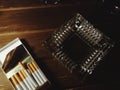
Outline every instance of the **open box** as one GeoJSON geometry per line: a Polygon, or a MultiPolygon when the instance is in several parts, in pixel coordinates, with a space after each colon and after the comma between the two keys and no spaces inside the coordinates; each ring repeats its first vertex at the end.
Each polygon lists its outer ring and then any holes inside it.
{"type": "MultiPolygon", "coordinates": [[[[42,71],[33,58],[29,52],[25,47],[19,38],[18,38],[14,40],[2,48],[0,50],[0,65],[3,75],[6,75],[5,80],[6,78],[6,80],[9,84],[10,87],[16,90],[35,90],[42,89],[43,86],[49,86],[45,84],[50,84],[49,80],[47,78],[42,71]],[[8,82],[7,80],[8,78],[8,82]]],[[[11,88],[10,90],[12,90],[11,88]]]]}

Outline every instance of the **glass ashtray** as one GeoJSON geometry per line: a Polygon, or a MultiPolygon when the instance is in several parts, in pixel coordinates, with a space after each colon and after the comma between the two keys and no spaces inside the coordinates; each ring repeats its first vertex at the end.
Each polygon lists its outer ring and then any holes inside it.
{"type": "Polygon", "coordinates": [[[83,77],[87,75],[93,74],[92,73],[99,62],[103,60],[103,58],[109,51],[114,45],[114,44],[109,37],[106,36],[100,31],[96,28],[81,15],[78,12],[76,15],[65,23],[57,30],[48,36],[46,40],[44,42],[45,45],[51,53],[54,58],[60,62],[72,73],[78,73],[83,77]]]}

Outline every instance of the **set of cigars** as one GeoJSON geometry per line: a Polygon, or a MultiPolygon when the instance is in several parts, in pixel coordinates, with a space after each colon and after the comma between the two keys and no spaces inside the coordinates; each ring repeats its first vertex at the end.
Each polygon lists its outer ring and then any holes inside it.
{"type": "Polygon", "coordinates": [[[49,81],[43,72],[34,59],[25,46],[19,38],[16,38],[16,39],[12,41],[2,48],[0,50],[0,66],[2,70],[3,68],[3,72],[8,80],[10,84],[13,89],[14,90],[38,90],[38,89],[40,90],[41,87],[45,85],[43,84],[50,83],[49,81]]]}

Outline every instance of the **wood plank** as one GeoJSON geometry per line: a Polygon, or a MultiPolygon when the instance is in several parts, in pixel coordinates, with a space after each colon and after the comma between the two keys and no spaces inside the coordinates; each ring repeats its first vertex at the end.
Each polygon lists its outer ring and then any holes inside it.
{"type": "MultiPolygon", "coordinates": [[[[0,8],[5,8],[18,7],[23,7],[36,6],[41,6],[46,4],[43,2],[48,1],[48,4],[45,6],[50,5],[54,5],[55,6],[54,2],[56,1],[54,0],[10,0],[4,1],[6,0],[0,0],[0,8]]],[[[65,4],[73,3],[71,4],[75,3],[73,4],[80,3],[86,3],[95,2],[98,0],[89,0],[91,1],[87,0],[61,0],[59,4],[56,5],[65,4]]]]}
{"type": "Polygon", "coordinates": [[[80,12],[86,16],[90,15],[93,10],[95,3],[78,3],[80,4],[72,5],[73,4],[68,5],[64,5],[50,6],[52,5],[48,6],[43,6],[27,7],[12,8],[4,9],[0,9],[0,29],[1,33],[12,31],[23,31],[38,30],[54,28],[60,27],[61,25],[62,24],[76,13],[79,12],[80,12]],[[88,7],[83,7],[86,6],[88,7]]]}
{"type": "Polygon", "coordinates": [[[1,37],[0,44],[1,42],[0,47],[2,47],[3,46],[14,39],[18,37],[23,40],[28,49],[36,59],[37,62],[43,70],[44,72],[48,77],[53,85],[63,88],[65,88],[69,87],[74,86],[74,87],[80,85],[80,80],[77,80],[79,79],[75,77],[70,74],[67,70],[62,64],[55,60],[53,60],[53,56],[52,58],[50,52],[48,52],[48,50],[43,46],[43,42],[49,34],[53,32],[55,30],[51,29],[49,30],[40,31],[22,32],[15,32],[0,34],[0,39],[1,37]]]}
{"type": "MultiPolygon", "coordinates": [[[[49,5],[42,5],[38,4],[37,0],[36,1],[30,0],[29,2],[26,0],[7,0],[8,2],[4,1],[6,0],[1,0],[0,3],[0,48],[2,47],[9,42],[18,37],[23,40],[28,49],[44,72],[47,76],[51,82],[54,89],[51,90],[66,90],[64,89],[71,90],[102,90],[106,90],[108,89],[117,90],[113,87],[119,87],[119,85],[113,85],[113,84],[118,84],[119,79],[120,80],[118,72],[119,70],[119,59],[118,61],[120,48],[119,47],[119,32],[117,28],[118,26],[119,28],[118,22],[115,26],[111,26],[114,24],[110,23],[110,20],[112,23],[111,19],[105,17],[101,19],[101,15],[97,18],[95,12],[95,4],[97,0],[83,0],[76,4],[69,4],[49,5]],[[107,33],[113,37],[117,43],[115,50],[113,55],[108,55],[112,57],[108,58],[109,62],[106,63],[106,67],[101,69],[102,70],[98,70],[98,77],[94,76],[90,79],[92,80],[87,82],[83,84],[82,84],[79,78],[74,75],[71,75],[67,70],[62,64],[55,60],[51,56],[50,52],[43,46],[43,42],[47,37],[47,36],[58,28],[67,20],[73,16],[76,12],[79,12],[89,19],[94,21],[92,22],[97,25],[107,33]],[[104,81],[108,82],[104,84],[101,83],[104,83],[104,81]],[[111,81],[114,81],[111,85],[111,81]],[[111,87],[112,88],[109,88],[109,84],[111,87]],[[109,19],[109,21],[106,20],[109,19]],[[115,30],[112,29],[114,28],[115,30]],[[107,31],[109,30],[110,32],[107,31]]],[[[114,23],[116,20],[115,18],[114,23]]]]}

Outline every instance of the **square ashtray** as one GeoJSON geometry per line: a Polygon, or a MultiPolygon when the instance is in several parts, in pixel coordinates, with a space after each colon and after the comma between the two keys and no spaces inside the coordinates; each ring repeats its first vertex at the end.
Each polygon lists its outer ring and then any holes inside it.
{"type": "Polygon", "coordinates": [[[50,35],[48,37],[45,41],[44,43],[45,45],[51,53],[54,58],[60,62],[72,73],[78,73],[83,76],[85,76],[91,74],[93,74],[92,73],[99,62],[103,60],[103,58],[109,51],[114,45],[114,44],[109,37],[106,36],[100,31],[96,28],[81,15],[78,12],[76,15],[65,23],[57,30],[50,35]]]}

